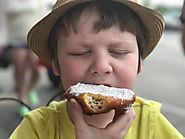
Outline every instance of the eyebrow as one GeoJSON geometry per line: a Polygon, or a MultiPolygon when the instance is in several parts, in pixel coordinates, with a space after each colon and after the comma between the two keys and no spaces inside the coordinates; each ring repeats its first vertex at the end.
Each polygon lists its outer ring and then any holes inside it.
{"type": "MultiPolygon", "coordinates": [[[[121,47],[124,48],[122,47],[126,48],[130,48],[130,46],[133,46],[133,43],[125,42],[121,42],[117,41],[119,42],[113,42],[108,44],[108,48],[119,48],[121,47]]],[[[90,42],[85,42],[81,41],[83,42],[78,42],[80,43],[76,44],[82,48],[88,48],[93,46],[94,44],[90,42]]]]}

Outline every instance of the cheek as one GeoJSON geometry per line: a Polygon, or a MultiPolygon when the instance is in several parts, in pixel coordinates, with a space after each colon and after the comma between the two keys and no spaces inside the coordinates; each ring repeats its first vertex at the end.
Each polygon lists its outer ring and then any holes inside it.
{"type": "Polygon", "coordinates": [[[128,62],[130,63],[126,63],[123,65],[120,64],[119,67],[120,67],[117,71],[118,82],[119,86],[128,88],[129,89],[133,89],[136,81],[137,75],[138,64],[137,63],[139,62],[128,62]]]}
{"type": "Polygon", "coordinates": [[[82,76],[83,71],[81,67],[78,63],[69,61],[67,60],[61,60],[60,63],[60,74],[64,89],[66,90],[67,89],[72,85],[76,84],[76,83],[81,81],[83,76],[83,74],[82,76]]]}

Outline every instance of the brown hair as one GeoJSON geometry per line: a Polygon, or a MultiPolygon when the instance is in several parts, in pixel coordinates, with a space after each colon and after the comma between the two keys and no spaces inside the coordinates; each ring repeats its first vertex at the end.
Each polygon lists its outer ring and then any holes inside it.
{"type": "Polygon", "coordinates": [[[78,19],[83,11],[87,9],[89,10],[93,7],[95,7],[96,8],[98,13],[99,19],[94,24],[94,31],[98,32],[101,30],[109,28],[113,26],[113,25],[117,25],[120,29],[122,31],[127,31],[134,34],[136,36],[138,45],[139,54],[141,58],[142,58],[145,45],[146,45],[147,39],[147,32],[145,28],[140,19],[135,12],[128,7],[118,3],[119,2],[114,2],[107,0],[108,1],[94,0],[96,1],[87,2],[79,5],[73,8],[72,8],[65,13],[59,18],[51,32],[49,42],[49,47],[52,52],[52,53],[55,58],[55,62],[57,62],[57,42],[58,38],[61,33],[66,36],[68,35],[70,29],[71,29],[75,32],[78,32],[77,27],[78,19]]]}

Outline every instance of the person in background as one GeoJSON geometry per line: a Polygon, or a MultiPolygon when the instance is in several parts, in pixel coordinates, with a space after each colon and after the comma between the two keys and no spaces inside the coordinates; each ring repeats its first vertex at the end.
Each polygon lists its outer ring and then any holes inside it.
{"type": "MultiPolygon", "coordinates": [[[[1,67],[6,68],[9,64],[9,58],[8,60],[5,54],[5,50],[7,45],[7,36],[6,32],[7,34],[6,27],[6,18],[4,10],[5,12],[5,2],[4,0],[0,0],[0,68],[3,68],[1,67]]],[[[0,93],[1,91],[2,93],[3,89],[0,85],[0,93]]]]}
{"type": "Polygon", "coordinates": [[[180,19],[182,26],[181,32],[181,36],[182,48],[185,55],[185,2],[184,0],[183,5],[181,11],[180,19]]]}
{"type": "MultiPolygon", "coordinates": [[[[38,93],[37,92],[35,88],[37,82],[39,78],[39,71],[38,64],[39,60],[37,56],[28,48],[27,41],[27,34],[29,30],[42,16],[46,14],[46,0],[6,0],[6,11],[5,9],[7,23],[8,37],[8,44],[11,61],[14,67],[14,68],[15,90],[20,100],[26,103],[31,103],[32,107],[37,107],[39,103],[38,93]]],[[[21,106],[18,112],[22,116],[23,116],[29,111],[25,106],[21,106]]]]}
{"type": "Polygon", "coordinates": [[[6,46],[7,40],[7,31],[6,28],[7,30],[6,26],[6,22],[5,7],[5,1],[4,0],[0,0],[0,55],[2,53],[5,46],[6,46]]]}
{"type": "Polygon", "coordinates": [[[6,46],[7,42],[7,31],[6,28],[7,30],[6,24],[7,26],[6,20],[6,16],[5,12],[6,8],[5,6],[6,6],[5,0],[0,0],[0,54],[3,50],[3,47],[6,46]]]}

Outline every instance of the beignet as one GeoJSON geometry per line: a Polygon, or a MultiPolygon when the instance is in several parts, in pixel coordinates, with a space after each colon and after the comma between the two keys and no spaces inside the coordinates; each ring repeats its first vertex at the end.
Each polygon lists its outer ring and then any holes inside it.
{"type": "Polygon", "coordinates": [[[129,109],[127,108],[131,107],[135,100],[135,96],[134,92],[128,89],[123,88],[107,87],[109,86],[99,85],[87,84],[79,83],[77,84],[72,86],[68,89],[64,95],[65,98],[69,100],[72,98],[75,98],[81,105],[84,112],[89,115],[102,113],[107,112],[112,109],[119,110],[123,111],[129,109]]]}

